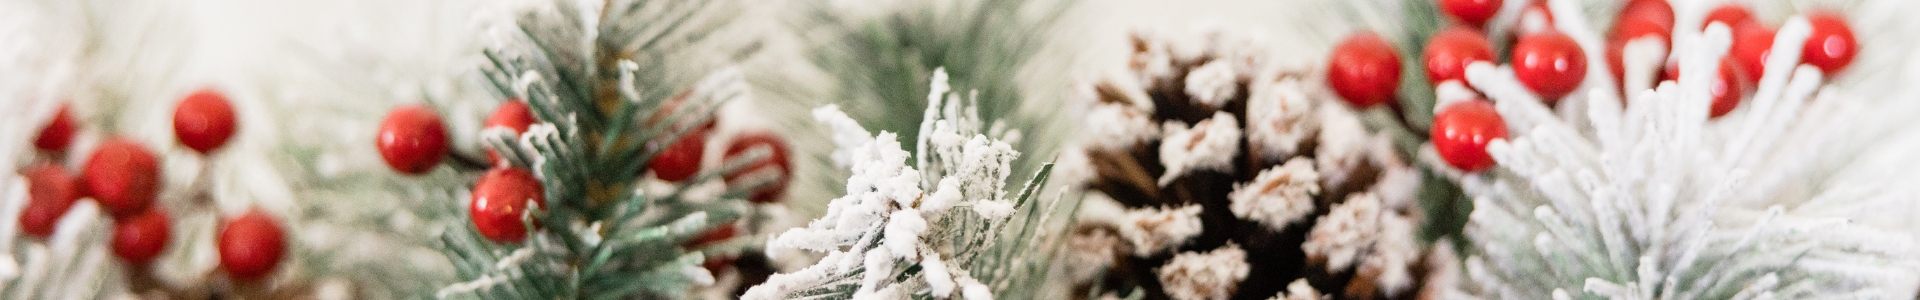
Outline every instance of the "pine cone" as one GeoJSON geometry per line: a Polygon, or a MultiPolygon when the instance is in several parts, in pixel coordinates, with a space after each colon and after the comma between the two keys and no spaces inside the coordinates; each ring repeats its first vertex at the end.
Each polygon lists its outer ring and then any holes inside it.
{"type": "Polygon", "coordinates": [[[1127,295],[1136,289],[1147,292],[1144,299],[1264,299],[1277,296],[1293,282],[1305,280],[1288,294],[1318,293],[1337,299],[1417,299],[1430,273],[1425,261],[1437,261],[1414,235],[1422,220],[1414,196],[1422,175],[1407,163],[1384,135],[1369,132],[1356,111],[1326,93],[1316,70],[1271,68],[1267,51],[1249,40],[1212,31],[1188,36],[1134,34],[1128,72],[1079,87],[1081,97],[1092,104],[1086,115],[1089,142],[1070,153],[1062,165],[1078,165],[1083,176],[1066,180],[1111,199],[1106,215],[1091,207],[1066,243],[1075,249],[1068,261],[1091,264],[1105,272],[1075,270],[1078,288],[1099,290],[1081,295],[1127,295]],[[1222,259],[1239,259],[1241,263],[1222,263],[1222,259]]]}

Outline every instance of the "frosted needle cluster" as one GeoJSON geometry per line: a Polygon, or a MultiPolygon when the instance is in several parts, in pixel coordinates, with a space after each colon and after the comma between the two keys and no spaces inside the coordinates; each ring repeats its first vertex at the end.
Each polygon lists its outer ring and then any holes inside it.
{"type": "Polygon", "coordinates": [[[980,254],[1001,238],[995,234],[1015,213],[1017,199],[1008,199],[1003,187],[1018,153],[1007,143],[980,132],[980,124],[973,104],[949,93],[944,71],[936,71],[916,157],[905,149],[895,133],[883,131],[873,136],[834,105],[817,108],[813,115],[833,130],[834,141],[841,146],[835,157],[852,170],[845,196],[830,201],[827,214],[803,228],[794,228],[770,240],[768,248],[792,248],[828,253],[820,262],[795,272],[773,275],[766,283],[747,290],[744,299],[782,299],[850,296],[855,299],[904,299],[914,297],[992,299],[992,290],[970,268],[983,265],[981,261],[1001,259],[980,254]]]}

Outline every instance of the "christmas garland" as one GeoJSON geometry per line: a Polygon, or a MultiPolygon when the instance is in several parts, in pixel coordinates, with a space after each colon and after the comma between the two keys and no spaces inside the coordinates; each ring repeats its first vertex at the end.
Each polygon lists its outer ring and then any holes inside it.
{"type": "MultiPolygon", "coordinates": [[[[216,298],[747,299],[1648,299],[1911,298],[1920,290],[1920,223],[1913,220],[1920,167],[1913,68],[1920,3],[1900,0],[1812,1],[1371,0],[1288,4],[1285,40],[1268,40],[1246,25],[1181,31],[1140,25],[1113,47],[1075,47],[1072,24],[1107,7],[1069,1],[801,2],[790,5],[688,0],[503,1],[449,13],[481,24],[470,55],[441,57],[478,70],[450,70],[326,51],[258,78],[196,77],[191,64],[203,63],[187,3],[85,0],[0,2],[0,96],[17,114],[0,120],[0,275],[0,299],[216,298]],[[1076,58],[1120,53],[1119,72],[1083,73],[1076,58]]],[[[436,22],[403,19],[370,28],[436,22]]]]}

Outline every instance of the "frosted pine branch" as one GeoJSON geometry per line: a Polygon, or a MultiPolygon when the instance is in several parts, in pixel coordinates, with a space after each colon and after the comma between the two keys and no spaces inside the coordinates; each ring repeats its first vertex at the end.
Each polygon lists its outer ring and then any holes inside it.
{"type": "MultiPolygon", "coordinates": [[[[732,289],[715,283],[743,284],[738,274],[724,282],[731,270],[747,268],[735,260],[766,259],[750,244],[737,242],[777,215],[747,201],[770,188],[784,189],[785,158],[774,158],[783,142],[776,139],[739,150],[730,149],[721,159],[697,159],[690,165],[662,166],[658,159],[685,140],[712,147],[706,131],[713,130],[719,106],[749,98],[745,76],[738,68],[710,66],[714,50],[739,52],[720,54],[730,59],[751,54],[756,47],[730,44],[743,35],[723,34],[736,14],[733,1],[541,1],[537,3],[508,3],[481,20],[492,21],[495,45],[484,52],[487,61],[481,72],[501,100],[524,101],[536,121],[523,132],[479,129],[482,144],[507,162],[506,167],[527,169],[539,182],[546,201],[544,207],[532,204],[516,212],[528,225],[525,241],[482,240],[468,222],[449,222],[440,247],[455,266],[458,283],[437,290],[436,296],[447,298],[682,298],[703,288],[732,289]],[[665,179],[663,168],[693,169],[681,179],[665,179]],[[756,163],[777,165],[770,168],[752,167],[756,163]]],[[[770,196],[755,201],[778,201],[770,196]]]]}
{"type": "MultiPolygon", "coordinates": [[[[780,299],[838,297],[897,299],[912,297],[990,299],[997,288],[991,284],[1014,269],[1005,263],[1029,252],[1003,243],[1027,238],[1004,231],[1017,210],[1029,210],[1037,204],[1031,200],[1033,183],[1016,198],[1008,198],[1004,188],[1017,154],[1008,143],[996,140],[983,131],[971,100],[947,91],[944,71],[937,71],[927,109],[916,165],[895,133],[884,131],[869,136],[859,124],[832,105],[814,110],[815,117],[835,130],[835,141],[844,146],[835,157],[845,157],[852,172],[845,195],[829,202],[827,214],[802,228],[791,229],[769,241],[769,248],[793,248],[828,253],[816,264],[796,272],[774,275],[764,284],[748,289],[744,299],[780,299]]],[[[1046,172],[1042,170],[1035,181],[1045,180],[1046,172]]]]}
{"type": "MultiPolygon", "coordinates": [[[[1475,252],[1466,262],[1465,290],[1477,297],[1511,299],[1719,299],[1856,297],[1901,299],[1914,297],[1917,274],[1911,235],[1888,231],[1871,220],[1886,219],[1869,207],[1898,204],[1884,200],[1912,194],[1899,186],[1873,187],[1903,179],[1836,182],[1811,168],[1844,174],[1850,166],[1819,166],[1825,159],[1810,146],[1849,142],[1819,131],[1855,122],[1847,114],[1874,115],[1856,108],[1869,99],[1847,98],[1846,85],[1798,62],[1800,46],[1807,39],[1809,27],[1802,17],[1792,17],[1779,31],[1757,93],[1732,114],[1716,119],[1707,118],[1709,72],[1685,72],[1679,79],[1644,88],[1629,87],[1626,98],[1614,94],[1605,64],[1590,64],[1585,86],[1554,109],[1544,105],[1517,82],[1510,68],[1481,63],[1468,67],[1468,82],[1489,97],[1515,134],[1510,140],[1495,140],[1488,148],[1501,167],[1478,174],[1451,174],[1475,200],[1466,233],[1475,252]]],[[[1710,70],[1726,52],[1731,38],[1726,26],[1712,25],[1701,31],[1676,31],[1672,58],[1684,70],[1710,70]]],[[[1558,29],[1578,39],[1593,62],[1602,51],[1573,0],[1550,1],[1558,29]]],[[[1675,3],[1681,20],[1698,22],[1709,6],[1675,3]]],[[[1447,169],[1428,148],[1422,158],[1431,167],[1447,169]]],[[[1634,54],[1629,63],[1661,55],[1634,54]]],[[[1858,60],[1854,67],[1877,69],[1858,60]]],[[[1886,147],[1856,143],[1852,147],[1886,147]]]]}

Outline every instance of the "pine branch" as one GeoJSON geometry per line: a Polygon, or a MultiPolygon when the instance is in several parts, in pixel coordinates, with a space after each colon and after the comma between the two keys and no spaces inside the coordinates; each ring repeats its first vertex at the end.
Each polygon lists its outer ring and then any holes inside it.
{"type": "Polygon", "coordinates": [[[712,118],[719,105],[745,97],[741,74],[732,68],[709,74],[698,82],[684,82],[676,73],[682,66],[668,62],[711,41],[704,37],[725,28],[731,18],[723,11],[731,2],[701,1],[609,1],[598,7],[581,7],[572,2],[556,1],[555,6],[519,14],[507,47],[485,52],[490,64],[483,75],[501,96],[526,100],[539,122],[522,133],[498,129],[483,131],[483,142],[511,165],[532,170],[545,189],[546,207],[527,212],[528,241],[504,245],[479,238],[465,222],[455,223],[443,240],[463,282],[439,290],[438,298],[680,298],[694,286],[710,284],[715,278],[701,267],[707,256],[685,244],[715,226],[741,218],[745,195],[762,184],[746,179],[717,195],[694,191],[693,187],[718,183],[722,174],[731,174],[771,154],[763,148],[730,159],[721,168],[707,168],[685,182],[660,187],[644,184],[653,158],[712,118]]]}
{"type": "Polygon", "coordinates": [[[1008,289],[1009,283],[1041,280],[1047,270],[1025,262],[1045,261],[1050,252],[1026,249],[1040,234],[1037,194],[1051,171],[1051,164],[1043,165],[1014,198],[1007,198],[1004,185],[1012,170],[1011,163],[1019,155],[1006,143],[983,131],[974,101],[949,92],[944,71],[936,70],[925,115],[928,131],[919,137],[918,163],[912,164],[897,135],[886,130],[868,138],[859,124],[832,105],[814,110],[816,118],[832,126],[842,147],[837,157],[849,157],[853,173],[846,196],[833,200],[828,213],[805,228],[792,229],[776,238],[771,245],[829,253],[821,262],[800,271],[777,275],[747,291],[746,299],[835,299],[872,297],[902,299],[1008,297],[1012,298],[1033,297],[1037,291],[1008,289]]]}
{"type": "MultiPolygon", "coordinates": [[[[803,36],[822,36],[807,46],[812,65],[839,79],[827,98],[838,99],[849,115],[875,129],[895,132],[908,141],[917,140],[922,129],[920,119],[910,118],[928,109],[922,98],[932,92],[926,88],[935,68],[944,68],[950,75],[954,89],[976,93],[981,119],[1006,122],[1005,129],[1022,131],[1023,137],[1010,140],[1021,152],[1039,154],[1021,158],[1015,164],[1029,169],[1048,159],[1065,135],[1057,127],[1063,119],[1058,101],[1041,99],[1064,96],[1064,89],[1022,84],[1022,79],[1044,48],[1060,40],[1054,23],[1066,18],[1066,12],[1078,5],[1076,1],[957,0],[953,1],[909,2],[871,17],[845,13],[827,1],[805,2],[806,17],[795,26],[803,36]]],[[[1039,78],[1066,78],[1066,72],[1052,69],[1039,78]]]]}

